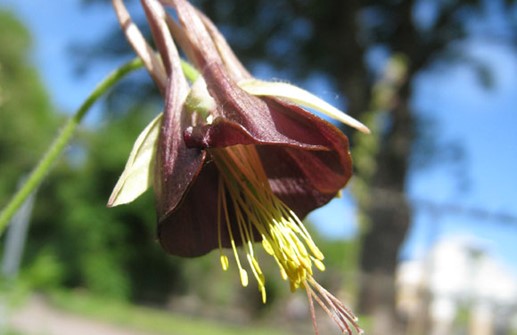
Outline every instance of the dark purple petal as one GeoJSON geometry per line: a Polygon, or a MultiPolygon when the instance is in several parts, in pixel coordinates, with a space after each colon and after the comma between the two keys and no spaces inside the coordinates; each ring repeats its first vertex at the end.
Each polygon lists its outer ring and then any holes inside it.
{"type": "Polygon", "coordinates": [[[183,139],[183,133],[186,128],[191,126],[191,119],[188,112],[183,111],[183,107],[184,97],[182,97],[178,82],[174,80],[175,76],[172,76],[167,88],[164,113],[159,136],[158,143],[155,168],[154,188],[157,205],[158,220],[160,221],[176,208],[182,199],[186,194],[187,190],[200,172],[206,157],[206,152],[196,148],[187,148],[183,139]]]}
{"type": "MultiPolygon", "coordinates": [[[[194,257],[203,255],[219,247],[218,216],[218,185],[219,173],[214,163],[207,163],[195,180],[177,208],[159,221],[158,228],[158,238],[161,245],[168,253],[184,257],[194,257]]],[[[226,248],[231,247],[230,240],[225,218],[221,218],[221,247],[226,248]]],[[[242,243],[237,226],[232,225],[232,233],[236,244],[241,245],[242,243]]],[[[233,210],[230,199],[228,199],[228,210],[230,214],[230,222],[234,222],[233,210]]],[[[259,242],[259,236],[255,236],[259,242]]]]}
{"type": "MultiPolygon", "coordinates": [[[[217,195],[218,173],[213,164],[205,166],[195,180],[185,197],[177,208],[166,216],[162,217],[158,224],[158,238],[161,245],[168,253],[185,257],[193,257],[205,254],[218,247],[217,214],[217,195]]],[[[225,229],[224,237],[226,242],[228,238],[228,231],[225,229]]]]}
{"type": "Polygon", "coordinates": [[[345,164],[338,166],[339,159],[334,153],[327,151],[311,151],[279,146],[256,146],[273,192],[280,199],[302,219],[311,211],[322,206],[335,197],[336,193],[345,186],[350,177],[351,169],[346,167],[350,161],[349,156],[344,156],[345,164]]]}
{"type": "Polygon", "coordinates": [[[322,124],[321,119],[295,105],[273,98],[261,98],[251,95],[243,90],[231,79],[223,68],[217,64],[211,64],[206,67],[203,73],[210,94],[220,108],[213,112],[218,116],[239,125],[245,129],[245,133],[249,133],[256,144],[278,144],[295,146],[307,149],[323,149],[330,146],[328,140],[322,135],[329,127],[336,128],[326,122],[322,124]]]}
{"type": "MultiPolygon", "coordinates": [[[[311,146],[301,147],[283,146],[286,159],[292,160],[301,172],[308,185],[316,192],[323,194],[333,195],[346,185],[352,174],[352,162],[349,147],[348,139],[337,127],[297,106],[294,106],[279,99],[263,97],[270,108],[272,115],[287,114],[291,120],[296,120],[298,125],[304,125],[299,129],[288,133],[300,142],[305,138],[311,143],[318,143],[318,147],[312,150],[311,146]],[[304,132],[299,132],[301,128],[304,132]]],[[[276,160],[270,159],[268,154],[264,154],[263,163],[268,171],[280,170],[266,167],[269,165],[275,165],[276,160]]],[[[274,177],[272,171],[267,177],[274,177]]],[[[299,175],[293,178],[298,179],[299,175]]]]}
{"type": "Polygon", "coordinates": [[[224,106],[223,116],[215,120],[213,124],[190,129],[185,138],[188,145],[204,148],[222,147],[240,144],[255,144],[262,158],[263,164],[274,192],[281,199],[301,217],[305,216],[308,212],[325,204],[333,198],[339,190],[345,186],[352,174],[352,164],[347,138],[341,131],[331,124],[299,107],[275,98],[264,97],[261,99],[251,96],[227,82],[212,89],[218,105],[224,106]],[[220,87],[226,87],[230,93],[225,96],[220,87]]]}
{"type": "MultiPolygon", "coordinates": [[[[161,59],[165,67],[166,74],[170,74],[173,70],[174,64],[179,57],[177,49],[168,29],[166,22],[161,18],[161,14],[158,9],[161,7],[156,6],[157,2],[156,0],[141,0],[142,4],[150,26],[153,39],[160,54],[161,59]]],[[[176,74],[178,76],[183,76],[183,72],[176,74]]]]}
{"type": "MultiPolygon", "coordinates": [[[[198,12],[191,4],[184,0],[160,0],[163,2],[175,8],[178,16],[178,19],[183,29],[180,36],[174,36],[183,49],[186,51],[190,60],[198,69],[203,68],[208,64],[214,62],[220,62],[223,64],[217,49],[198,12]]],[[[173,28],[171,33],[177,33],[173,28]]]]}

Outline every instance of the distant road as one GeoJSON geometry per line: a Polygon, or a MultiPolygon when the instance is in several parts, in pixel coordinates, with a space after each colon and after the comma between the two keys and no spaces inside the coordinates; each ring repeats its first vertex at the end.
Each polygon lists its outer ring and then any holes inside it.
{"type": "Polygon", "coordinates": [[[25,335],[91,335],[95,334],[104,335],[155,335],[155,334],[139,332],[134,330],[94,320],[89,319],[56,309],[46,302],[43,297],[34,296],[26,302],[23,307],[14,311],[9,319],[9,325],[11,329],[19,331],[25,335]]]}

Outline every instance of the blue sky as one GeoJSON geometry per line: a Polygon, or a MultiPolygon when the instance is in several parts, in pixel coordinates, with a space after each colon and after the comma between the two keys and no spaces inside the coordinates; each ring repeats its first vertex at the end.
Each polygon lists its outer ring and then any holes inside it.
{"type": "Polygon", "coordinates": [[[34,43],[32,60],[40,72],[43,80],[49,89],[53,101],[58,110],[68,112],[73,112],[101,79],[119,64],[112,64],[95,62],[95,67],[86,71],[85,76],[78,76],[74,74],[73,62],[72,58],[73,54],[70,50],[72,42],[78,44],[97,40],[103,36],[103,31],[109,29],[115,25],[116,15],[105,6],[80,6],[80,0],[52,1],[43,2],[26,0],[3,0],[0,7],[11,9],[24,23],[30,30],[33,35],[34,43]]]}
{"type": "MultiPolygon", "coordinates": [[[[407,191],[414,205],[414,224],[402,253],[403,257],[421,257],[435,240],[444,236],[465,235],[479,242],[487,252],[517,271],[517,222],[500,220],[497,215],[505,214],[517,217],[517,105],[517,55],[511,47],[484,36],[485,26],[499,22],[490,18],[483,24],[473,26],[476,33],[473,38],[457,46],[489,68],[493,76],[493,86],[489,89],[482,86],[474,70],[463,62],[441,66],[439,71],[430,71],[420,74],[415,83],[414,105],[419,112],[436,120],[437,125],[433,135],[442,143],[453,142],[462,146],[466,157],[461,164],[437,163],[426,169],[413,171],[410,176],[407,191]],[[425,204],[449,204],[449,209],[439,205],[433,212],[425,204]]],[[[11,8],[28,26],[35,38],[33,61],[40,71],[58,110],[71,112],[78,106],[94,86],[116,64],[98,64],[83,77],[74,76],[69,49],[71,41],[83,42],[96,40],[104,30],[113,26],[116,16],[105,7],[81,7],[78,0],[36,2],[27,0],[4,0],[0,6],[11,8]]],[[[317,211],[311,216],[323,234],[333,237],[350,237],[356,232],[354,203],[349,195],[341,199],[336,199],[328,206],[317,211]]],[[[327,86],[319,85],[316,89],[325,100],[340,105],[345,99],[327,86]]],[[[322,82],[316,78],[311,85],[322,82]]]]}
{"type": "MultiPolygon", "coordinates": [[[[440,119],[440,136],[460,141],[466,153],[464,168],[452,174],[450,169],[438,167],[413,176],[409,189],[410,196],[416,199],[432,199],[439,203],[449,203],[460,207],[459,210],[436,214],[417,211],[415,231],[422,226],[428,231],[435,225],[439,225],[439,235],[466,235],[483,245],[486,252],[503,261],[515,270],[517,269],[517,222],[502,220],[497,216],[504,214],[515,216],[517,200],[517,179],[515,173],[517,166],[517,133],[514,128],[517,123],[517,64],[514,49],[483,39],[474,39],[463,46],[472,55],[487,65],[493,73],[494,85],[489,89],[482,87],[474,71],[466,65],[458,65],[440,73],[423,75],[417,84],[418,92],[414,104],[433,113],[440,119]],[[465,179],[467,183],[467,189],[458,187],[465,179]]],[[[413,251],[417,253],[422,252],[422,244],[416,243],[413,251]]]]}

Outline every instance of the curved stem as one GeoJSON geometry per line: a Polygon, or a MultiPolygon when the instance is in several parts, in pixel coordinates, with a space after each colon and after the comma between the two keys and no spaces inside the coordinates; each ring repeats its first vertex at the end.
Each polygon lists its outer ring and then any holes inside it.
{"type": "Polygon", "coordinates": [[[67,122],[40,161],[30,174],[22,186],[12,197],[8,203],[0,213],[0,235],[4,232],[10,220],[29,195],[37,188],[65,147],[72,137],[75,130],[92,105],[110,88],[126,75],[135,70],[141,68],[143,64],[140,59],[135,59],[123,65],[108,75],[103,81],[99,83],[72,117],[67,122]]]}

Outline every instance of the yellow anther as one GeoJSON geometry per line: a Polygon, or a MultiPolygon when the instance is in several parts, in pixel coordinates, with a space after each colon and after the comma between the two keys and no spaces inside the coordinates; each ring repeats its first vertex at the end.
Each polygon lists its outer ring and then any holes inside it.
{"type": "Polygon", "coordinates": [[[222,268],[224,271],[228,270],[229,266],[229,260],[227,256],[225,255],[221,255],[220,258],[220,260],[222,268]]]}
{"type": "Polygon", "coordinates": [[[287,280],[288,278],[285,268],[281,267],[280,270],[281,277],[283,280],[287,280]]]}
{"type": "Polygon", "coordinates": [[[296,244],[296,248],[301,257],[307,257],[308,255],[307,251],[305,247],[301,241],[294,235],[294,233],[289,234],[292,235],[292,241],[296,244]]]}
{"type": "Polygon", "coordinates": [[[320,259],[313,258],[312,261],[313,261],[315,265],[318,270],[323,271],[325,271],[325,267],[324,263],[319,260],[320,259]]]}
{"type": "Polygon", "coordinates": [[[259,284],[259,289],[261,293],[262,299],[262,301],[265,305],[267,298],[267,296],[266,291],[264,286],[260,286],[259,284]]]}
{"type": "Polygon", "coordinates": [[[242,268],[239,269],[240,275],[241,284],[243,287],[247,287],[249,282],[248,279],[248,275],[246,270],[242,268]]]}
{"type": "Polygon", "coordinates": [[[255,277],[260,285],[264,286],[265,284],[265,278],[259,265],[256,259],[254,258],[249,254],[247,254],[249,263],[250,261],[251,267],[255,277]]]}
{"type": "MultiPolygon", "coordinates": [[[[265,278],[254,255],[253,247],[254,237],[258,233],[262,238],[262,245],[266,253],[274,257],[279,267],[282,278],[289,281],[292,290],[299,288],[312,273],[313,262],[318,269],[324,269],[323,261],[323,255],[314,243],[309,233],[294,212],[275,196],[270,187],[267,176],[263,168],[258,154],[254,146],[237,145],[229,147],[209,150],[220,173],[218,201],[219,201],[219,234],[221,234],[221,220],[225,221],[243,287],[248,284],[248,275],[246,271],[241,265],[235,239],[232,232],[237,232],[250,267],[257,282],[264,302],[266,299],[265,278]],[[235,212],[229,213],[230,208],[235,212]]],[[[223,269],[227,269],[229,265],[229,260],[221,255],[221,262],[223,269]]],[[[219,236],[220,245],[223,237],[219,236]]]]}
{"type": "Polygon", "coordinates": [[[312,266],[311,259],[307,257],[302,257],[301,259],[300,257],[301,264],[303,267],[312,273],[312,269],[311,271],[312,266]]]}
{"type": "Polygon", "coordinates": [[[315,258],[321,261],[324,259],[324,255],[323,254],[319,249],[314,243],[315,242],[309,241],[312,243],[307,243],[308,246],[311,251],[311,252],[315,258]]]}
{"type": "Polygon", "coordinates": [[[265,237],[263,236],[262,244],[264,249],[268,254],[273,255],[274,255],[274,251],[271,245],[265,237]]]}

